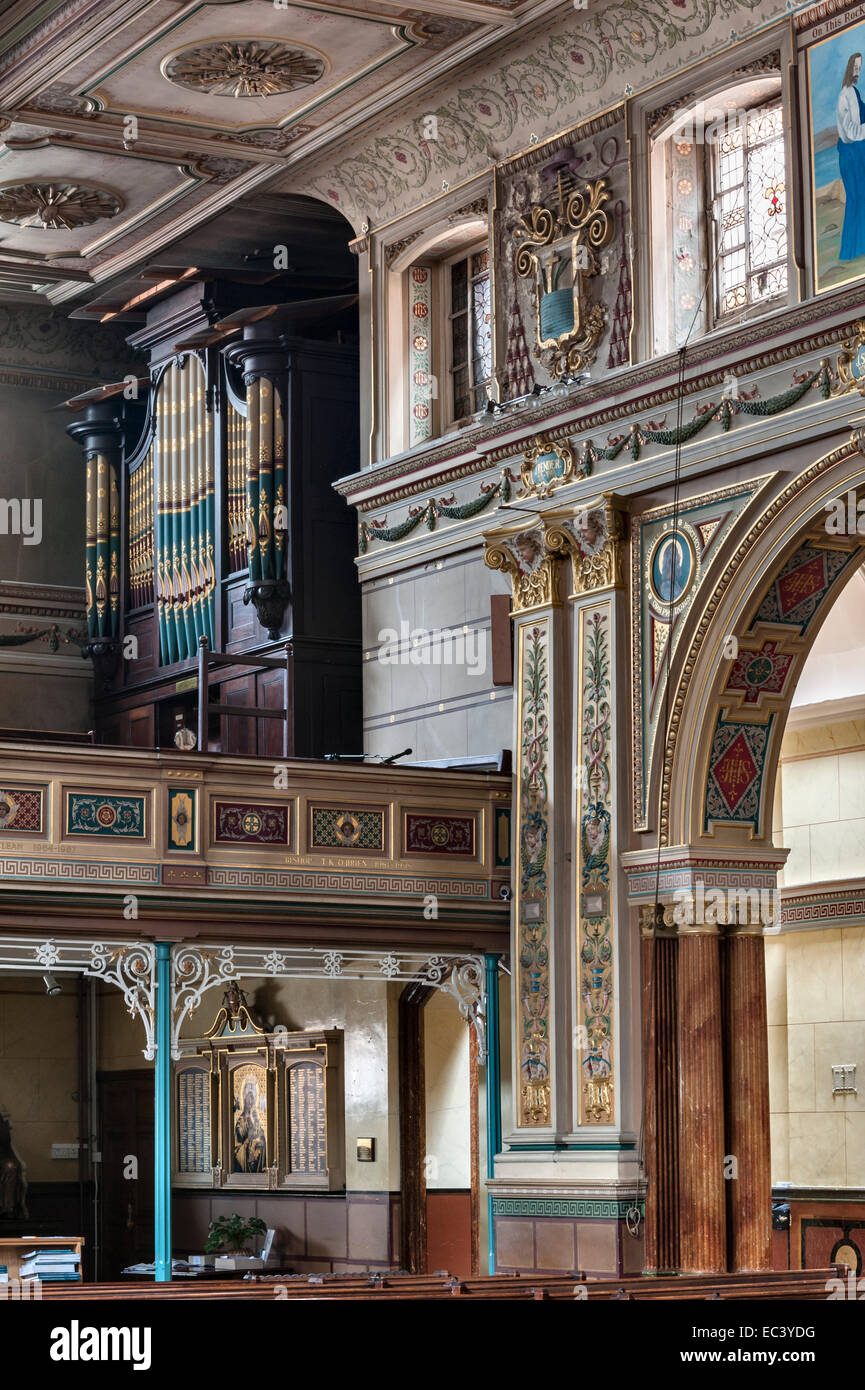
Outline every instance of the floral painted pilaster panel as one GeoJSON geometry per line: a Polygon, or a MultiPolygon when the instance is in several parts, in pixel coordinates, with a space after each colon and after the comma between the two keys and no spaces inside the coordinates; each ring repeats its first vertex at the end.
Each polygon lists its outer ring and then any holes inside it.
{"type": "Polygon", "coordinates": [[[519,1127],[543,1127],[551,1124],[551,1071],[549,918],[549,885],[547,861],[549,822],[550,691],[549,672],[550,621],[546,618],[519,627],[519,869],[517,883],[517,919],[519,1076],[518,1121],[519,1127]]]}
{"type": "Polygon", "coordinates": [[[611,833],[613,812],[611,662],[612,605],[607,602],[579,611],[580,746],[581,752],[577,851],[579,871],[578,886],[577,957],[579,971],[577,1036],[578,1068],[578,1124],[610,1125],[614,1119],[614,973],[611,833]]]}
{"type": "Polygon", "coordinates": [[[432,351],[433,324],[432,319],[432,272],[429,266],[413,265],[409,273],[409,321],[408,326],[410,373],[410,447],[433,437],[434,425],[432,404],[433,396],[432,351]]]}

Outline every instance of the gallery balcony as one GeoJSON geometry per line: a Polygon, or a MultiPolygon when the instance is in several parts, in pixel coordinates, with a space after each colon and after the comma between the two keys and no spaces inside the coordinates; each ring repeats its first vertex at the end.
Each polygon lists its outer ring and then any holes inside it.
{"type": "Polygon", "coordinates": [[[511,777],[503,773],[298,759],[280,760],[195,752],[135,750],[17,737],[3,742],[3,778],[0,805],[0,928],[3,932],[173,940],[197,938],[450,948],[475,952],[507,950],[509,917],[511,777]]]}

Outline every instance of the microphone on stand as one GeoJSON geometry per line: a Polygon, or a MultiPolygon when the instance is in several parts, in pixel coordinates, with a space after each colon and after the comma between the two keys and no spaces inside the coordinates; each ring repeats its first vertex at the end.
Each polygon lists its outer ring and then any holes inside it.
{"type": "Polygon", "coordinates": [[[391,765],[398,759],[409,755],[413,752],[412,748],[407,748],[402,751],[389,756],[360,754],[330,753],[324,755],[325,760],[330,761],[363,761],[371,756],[377,758],[382,765],[391,765]]]}
{"type": "Polygon", "coordinates": [[[381,760],[383,765],[389,765],[394,763],[398,759],[410,755],[414,751],[410,747],[381,760]]]}

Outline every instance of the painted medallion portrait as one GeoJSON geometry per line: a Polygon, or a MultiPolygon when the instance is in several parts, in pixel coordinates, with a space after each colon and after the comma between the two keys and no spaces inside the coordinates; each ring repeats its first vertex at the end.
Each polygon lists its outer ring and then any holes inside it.
{"type": "Polygon", "coordinates": [[[665,606],[677,603],[687,593],[693,578],[695,565],[693,549],[684,533],[670,533],[662,536],[655,546],[650,565],[651,585],[655,599],[665,606]]]}
{"type": "Polygon", "coordinates": [[[263,1067],[252,1064],[236,1068],[232,1073],[233,1129],[232,1172],[237,1173],[263,1173],[267,1167],[267,1149],[266,1132],[267,1110],[266,1073],[263,1067]]]}
{"type": "Polygon", "coordinates": [[[815,44],[808,51],[807,60],[811,154],[813,235],[816,293],[836,289],[865,274],[865,74],[862,69],[865,55],[865,20],[815,44]]]}

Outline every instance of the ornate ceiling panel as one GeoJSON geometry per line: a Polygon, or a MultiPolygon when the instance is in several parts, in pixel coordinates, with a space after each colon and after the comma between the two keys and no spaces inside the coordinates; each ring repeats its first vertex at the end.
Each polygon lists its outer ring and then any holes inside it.
{"type": "MultiPolygon", "coordinates": [[[[212,131],[238,131],[259,126],[280,127],[349,94],[356,101],[359,87],[368,92],[371,80],[380,85],[422,63],[426,47],[440,48],[441,33],[431,37],[421,22],[395,22],[397,10],[374,15],[293,7],[291,11],[250,0],[238,5],[215,7],[211,4],[186,7],[190,13],[170,27],[159,26],[129,45],[107,65],[105,50],[84,59],[63,77],[73,84],[76,95],[90,100],[98,111],[117,112],[212,131]],[[235,90],[237,77],[251,79],[251,90],[235,90]],[[268,63],[271,69],[269,82],[265,81],[268,63]]],[[[471,26],[452,21],[440,27],[468,32],[471,26]]]]}
{"type": "Polygon", "coordinates": [[[285,165],[322,149],[477,53],[494,39],[528,22],[562,0],[429,0],[411,7],[390,0],[13,0],[0,6],[0,288],[14,296],[46,295],[55,302],[90,298],[89,286],[112,282],[233,203],[273,182],[285,165]]]}
{"type": "Polygon", "coordinates": [[[47,142],[35,148],[5,147],[0,152],[0,249],[31,250],[56,257],[73,253],[83,257],[108,246],[155,215],[159,210],[203,183],[204,178],[171,162],[129,156],[122,151],[110,154],[47,142]],[[34,215],[40,203],[47,206],[45,219],[34,215]]]}

